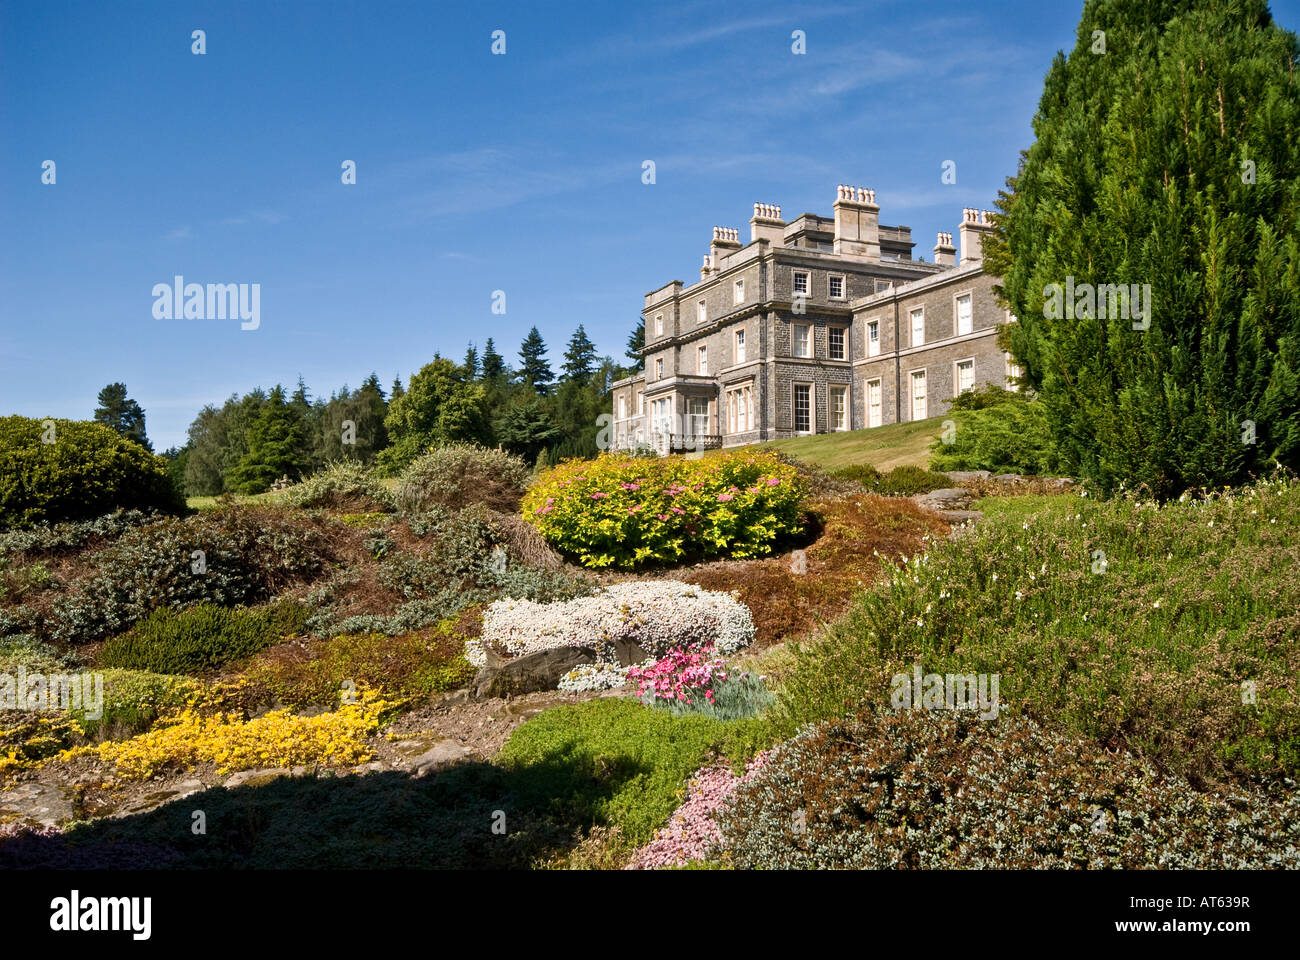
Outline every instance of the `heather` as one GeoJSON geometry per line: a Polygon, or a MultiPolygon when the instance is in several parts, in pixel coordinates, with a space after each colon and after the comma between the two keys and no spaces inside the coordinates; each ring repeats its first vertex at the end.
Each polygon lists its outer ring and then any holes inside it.
{"type": "Polygon", "coordinates": [[[1197,783],[1261,776],[1294,776],[1300,768],[1300,712],[1296,684],[1300,655],[1295,643],[1300,592],[1294,573],[1300,540],[1300,485],[1288,478],[1163,504],[1132,495],[1104,501],[1078,494],[1030,500],[1029,506],[992,509],[971,531],[898,564],[891,579],[861,594],[849,612],[814,642],[799,648],[796,666],[785,679],[776,725],[789,736],[804,723],[832,719],[854,710],[864,697],[887,703],[890,678],[921,664],[926,672],[1000,674],[1002,701],[1046,724],[1137,755],[1197,783]]]}

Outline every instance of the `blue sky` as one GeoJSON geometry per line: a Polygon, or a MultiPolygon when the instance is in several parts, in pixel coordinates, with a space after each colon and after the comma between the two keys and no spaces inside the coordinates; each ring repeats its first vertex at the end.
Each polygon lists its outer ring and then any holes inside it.
{"type": "MultiPolygon", "coordinates": [[[[103,384],[121,379],[144,408],[156,449],[180,443],[198,408],[259,385],[305,381],[319,395],[377,372],[386,386],[441,353],[457,358],[490,335],[512,363],[528,327],[538,325],[558,366],[565,342],[580,321],[602,352],[620,357],[646,292],[674,279],[694,281],[714,224],[738,227],[745,241],[753,201],[779,203],[787,219],[807,210],[829,215],[838,182],[874,187],[884,223],[911,225],[919,254],[930,258],[936,230],[954,231],[963,205],[988,208],[1029,137],[1043,76],[1056,50],[1072,47],[1081,2],[747,3],[70,3],[0,1],[0,414],[88,418],[103,384]],[[261,284],[261,326],[246,332],[236,320],[155,320],[151,289],[179,274],[188,282],[261,284]],[[491,55],[491,33],[506,31],[506,55],[491,55]],[[190,53],[194,29],[206,31],[206,55],[190,53]],[[345,159],[357,164],[357,184],[339,182],[345,159]],[[491,312],[493,290],[506,291],[506,315],[491,312]],[[941,183],[943,161],[956,162],[957,184],[941,183]],[[790,51],[795,29],[806,31],[806,55],[790,51]],[[57,163],[55,185],[40,183],[45,160],[57,163]],[[642,184],[642,162],[655,161],[656,183],[642,184]]],[[[1275,18],[1296,30],[1298,3],[1273,3],[1275,18]]]]}

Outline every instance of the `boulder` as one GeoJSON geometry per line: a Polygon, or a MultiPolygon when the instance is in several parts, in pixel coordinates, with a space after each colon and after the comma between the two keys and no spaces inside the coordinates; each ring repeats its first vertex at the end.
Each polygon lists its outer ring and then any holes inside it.
{"type": "Polygon", "coordinates": [[[512,659],[503,658],[484,643],[488,663],[476,675],[474,685],[476,697],[505,697],[546,690],[555,690],[562,676],[579,665],[594,663],[596,658],[592,651],[576,647],[560,647],[547,649],[512,659]]]}
{"type": "Polygon", "coordinates": [[[916,494],[911,498],[919,505],[930,509],[944,511],[965,509],[973,501],[973,495],[967,490],[963,488],[944,488],[926,493],[916,494]]]}
{"type": "Polygon", "coordinates": [[[969,482],[980,480],[986,480],[992,477],[991,471],[986,470],[976,470],[972,471],[949,471],[944,473],[953,483],[958,485],[969,482]]]}
{"type": "Polygon", "coordinates": [[[1003,483],[1015,483],[1023,481],[1026,479],[1024,476],[1012,473],[996,474],[993,479],[998,482],[1003,483]]]}
{"type": "Polygon", "coordinates": [[[466,758],[470,751],[455,740],[445,739],[440,741],[411,761],[413,776],[422,777],[460,761],[466,758]]]}

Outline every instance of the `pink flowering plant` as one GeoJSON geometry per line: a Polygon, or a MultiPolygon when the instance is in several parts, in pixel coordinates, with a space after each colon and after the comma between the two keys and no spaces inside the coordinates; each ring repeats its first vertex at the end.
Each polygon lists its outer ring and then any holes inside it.
{"type": "Polygon", "coordinates": [[[687,648],[676,650],[650,664],[630,667],[626,676],[636,684],[636,695],[646,701],[667,701],[689,705],[702,701],[711,704],[715,701],[715,684],[727,678],[727,666],[721,658],[715,657],[712,645],[707,644],[697,648],[687,648]]]}
{"type": "Polygon", "coordinates": [[[593,461],[564,461],[530,488],[521,505],[523,515],[557,549],[591,568],[637,566],[719,556],[750,558],[769,554],[779,539],[799,532],[805,523],[799,508],[804,492],[796,469],[769,452],[740,450],[713,454],[690,460],[680,457],[646,458],[604,453],[593,461]]]}

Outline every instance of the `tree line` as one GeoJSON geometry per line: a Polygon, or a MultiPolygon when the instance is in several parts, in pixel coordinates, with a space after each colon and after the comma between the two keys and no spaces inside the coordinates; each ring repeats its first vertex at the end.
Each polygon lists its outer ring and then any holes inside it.
{"type": "MultiPolygon", "coordinates": [[[[281,385],[229,397],[221,406],[209,404],[197,413],[184,446],[166,451],[172,475],[188,496],[262,493],[283,476],[296,481],[334,460],[351,459],[375,467],[381,475],[394,475],[431,446],[462,441],[502,447],[533,462],[595,456],[599,415],[610,411],[610,385],[639,367],[644,326],[639,325],[628,340],[627,367],[598,352],[580,324],[569,340],[557,373],[552,367],[546,343],[534,326],[520,345],[518,365],[511,365],[488,337],[481,352],[472,342],[460,363],[437,353],[403,384],[399,377],[386,392],[374,372],[355,390],[345,385],[327,396],[313,397],[301,377],[291,393],[281,385]]],[[[145,444],[143,411],[137,418],[108,413],[133,434],[145,444]]]]}

